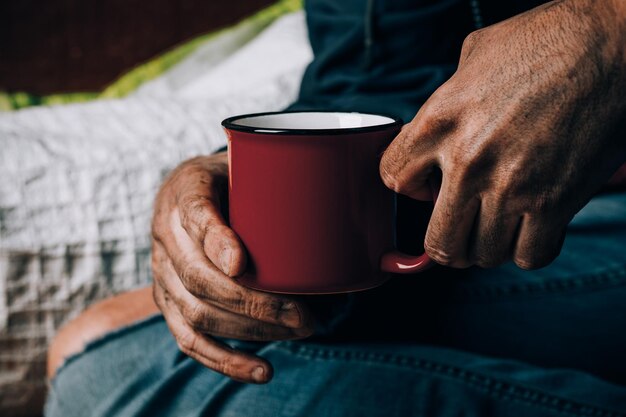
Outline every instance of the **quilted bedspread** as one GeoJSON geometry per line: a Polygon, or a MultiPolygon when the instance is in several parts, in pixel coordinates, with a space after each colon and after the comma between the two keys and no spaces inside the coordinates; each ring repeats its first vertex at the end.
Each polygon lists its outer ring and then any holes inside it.
{"type": "Polygon", "coordinates": [[[13,415],[25,402],[40,402],[45,394],[45,356],[48,343],[61,325],[91,303],[113,294],[150,283],[150,246],[149,227],[154,196],[164,176],[181,161],[200,154],[208,154],[225,144],[225,138],[219,122],[226,117],[239,113],[278,110],[295,100],[303,70],[311,58],[302,12],[283,16],[249,42],[250,34],[256,28],[244,26],[211,40],[163,76],[143,86],[139,91],[124,99],[97,101],[86,104],[33,108],[10,113],[0,113],[0,415],[13,415]]]}

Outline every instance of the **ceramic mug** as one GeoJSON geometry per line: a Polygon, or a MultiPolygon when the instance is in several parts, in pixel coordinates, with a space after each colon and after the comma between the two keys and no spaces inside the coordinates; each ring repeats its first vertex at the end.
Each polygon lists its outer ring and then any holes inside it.
{"type": "Polygon", "coordinates": [[[433,264],[426,254],[411,257],[394,249],[395,194],[385,187],[379,175],[379,161],[384,150],[398,133],[402,124],[400,120],[377,114],[317,112],[285,112],[250,114],[231,117],[222,122],[228,137],[229,179],[229,218],[231,226],[241,239],[248,252],[248,270],[236,279],[243,285],[264,291],[297,294],[325,294],[363,290],[383,284],[392,273],[415,273],[426,269],[433,264]]]}

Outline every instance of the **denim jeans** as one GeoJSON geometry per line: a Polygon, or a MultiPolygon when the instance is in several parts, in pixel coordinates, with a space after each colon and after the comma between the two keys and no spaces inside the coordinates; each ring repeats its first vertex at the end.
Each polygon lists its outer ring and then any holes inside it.
{"type": "Polygon", "coordinates": [[[160,315],[107,335],[67,361],[52,382],[46,409],[47,417],[100,416],[454,416],[626,416],[626,193],[598,195],[572,220],[561,255],[551,266],[535,271],[523,271],[510,264],[488,270],[472,269],[448,275],[439,270],[419,276],[394,278],[391,283],[348,300],[324,335],[307,341],[266,343],[230,342],[237,347],[261,355],[274,364],[275,376],[269,384],[261,386],[241,384],[207,369],[180,352],[160,315]]]}

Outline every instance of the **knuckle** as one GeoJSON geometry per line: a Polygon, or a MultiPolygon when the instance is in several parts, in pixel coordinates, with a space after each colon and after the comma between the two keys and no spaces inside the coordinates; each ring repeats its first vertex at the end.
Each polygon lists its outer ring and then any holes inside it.
{"type": "Polygon", "coordinates": [[[229,308],[228,309],[238,313],[245,313],[246,303],[246,297],[243,290],[236,284],[226,281],[227,282],[222,281],[210,287],[210,297],[221,305],[229,308]]]}
{"type": "Polygon", "coordinates": [[[162,294],[163,290],[162,289],[158,284],[154,283],[152,287],[152,297],[159,310],[162,311],[164,310],[165,306],[162,294]]]}
{"type": "Polygon", "coordinates": [[[380,166],[380,175],[385,186],[396,193],[403,194],[408,194],[413,190],[414,186],[407,178],[407,173],[405,169],[409,161],[404,160],[402,161],[396,161],[380,166]]]}
{"type": "Polygon", "coordinates": [[[385,186],[393,191],[398,192],[398,182],[396,179],[396,164],[391,154],[388,149],[384,154],[379,167],[379,173],[382,180],[385,186]]]}
{"type": "Polygon", "coordinates": [[[549,247],[544,246],[543,249],[539,249],[536,253],[528,256],[521,255],[514,258],[515,264],[522,269],[529,270],[534,270],[546,267],[554,261],[559,255],[561,250],[561,246],[549,247]]]}
{"type": "Polygon", "coordinates": [[[228,376],[236,376],[236,372],[237,368],[231,356],[227,356],[216,362],[214,370],[228,376]]]}
{"type": "Polygon", "coordinates": [[[467,35],[464,40],[462,46],[462,51],[464,52],[468,52],[475,47],[475,46],[483,36],[483,31],[481,30],[475,30],[467,35]]]}
{"type": "Polygon", "coordinates": [[[381,167],[380,175],[384,185],[389,189],[397,193],[398,193],[400,188],[394,177],[381,167]]]}
{"type": "Polygon", "coordinates": [[[443,84],[433,95],[431,100],[425,105],[421,111],[420,129],[423,137],[434,137],[442,135],[449,132],[455,128],[457,124],[457,115],[450,111],[451,106],[450,101],[455,98],[450,92],[449,84],[443,84]]]}
{"type": "Polygon", "coordinates": [[[526,270],[530,270],[537,269],[536,263],[533,259],[522,257],[515,257],[514,259],[514,263],[520,268],[526,270]]]}
{"type": "Polygon", "coordinates": [[[459,110],[463,101],[462,95],[458,94],[457,88],[451,79],[437,89],[419,111],[412,122],[407,128],[406,136],[414,139],[409,142],[406,147],[411,151],[419,154],[428,149],[441,144],[444,139],[458,130],[462,121],[462,111],[459,110]]]}
{"type": "Polygon", "coordinates": [[[425,251],[430,258],[439,265],[456,268],[466,268],[472,265],[466,257],[465,257],[448,249],[442,247],[438,244],[432,244],[425,240],[424,247],[425,251]]]}
{"type": "Polygon", "coordinates": [[[516,256],[514,259],[514,263],[520,268],[526,270],[535,270],[543,267],[549,264],[553,260],[548,257],[543,257],[543,258],[535,256],[516,256]]]}
{"type": "Polygon", "coordinates": [[[163,222],[162,222],[159,209],[156,209],[151,225],[151,232],[152,238],[158,242],[162,242],[164,234],[163,227],[163,222]]]}
{"type": "Polygon", "coordinates": [[[199,302],[188,304],[182,307],[182,313],[185,319],[193,328],[198,329],[206,330],[212,328],[213,320],[206,310],[206,308],[199,302]]]}
{"type": "Polygon", "coordinates": [[[184,265],[181,270],[179,276],[185,287],[189,291],[194,294],[197,294],[199,285],[198,282],[200,279],[200,274],[199,270],[197,266],[194,262],[184,262],[184,265]]]}
{"type": "Polygon", "coordinates": [[[176,336],[177,345],[180,351],[188,355],[195,353],[197,349],[198,339],[197,335],[191,331],[183,331],[176,336]]]}
{"type": "MultiPolygon", "coordinates": [[[[447,136],[447,134],[453,130],[456,125],[456,121],[446,117],[442,115],[437,114],[429,117],[425,122],[424,137],[431,138],[438,140],[447,136]]],[[[438,110],[433,110],[434,112],[438,110]]]]}
{"type": "Polygon", "coordinates": [[[268,303],[261,299],[257,297],[250,297],[244,306],[244,314],[252,318],[257,320],[261,320],[265,319],[269,317],[273,318],[277,316],[277,306],[272,302],[268,303]]]}
{"type": "Polygon", "coordinates": [[[160,261],[155,253],[154,249],[151,254],[151,268],[152,274],[155,279],[159,275],[158,272],[160,268],[160,261]]]}
{"type": "Polygon", "coordinates": [[[181,219],[181,225],[186,229],[208,223],[208,216],[207,209],[211,206],[211,201],[207,196],[192,194],[181,198],[179,205],[181,209],[180,217],[181,219]]]}
{"type": "Polygon", "coordinates": [[[158,275],[165,269],[165,265],[169,262],[167,255],[164,250],[160,249],[157,245],[153,246],[150,256],[151,266],[152,273],[158,275]]]}
{"type": "Polygon", "coordinates": [[[549,192],[541,192],[536,194],[533,198],[528,199],[530,204],[529,211],[536,213],[543,213],[552,212],[556,205],[556,199],[553,193],[549,192]]]}
{"type": "Polygon", "coordinates": [[[413,182],[405,180],[406,179],[399,179],[395,182],[395,186],[391,189],[396,193],[406,195],[411,195],[412,192],[417,188],[415,184],[413,182]]]}
{"type": "Polygon", "coordinates": [[[437,245],[433,245],[432,243],[426,242],[424,244],[424,248],[429,257],[434,261],[439,264],[445,266],[453,266],[455,259],[452,253],[442,249],[437,245]]]}

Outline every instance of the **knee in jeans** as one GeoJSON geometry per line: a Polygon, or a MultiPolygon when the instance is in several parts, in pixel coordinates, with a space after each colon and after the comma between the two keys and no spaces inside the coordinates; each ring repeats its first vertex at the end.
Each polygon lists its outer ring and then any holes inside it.
{"type": "Polygon", "coordinates": [[[84,350],[85,346],[108,333],[158,312],[158,309],[154,303],[150,288],[143,288],[103,300],[89,307],[77,317],[62,327],[52,341],[48,350],[47,363],[48,378],[52,378],[65,359],[84,350]]]}

